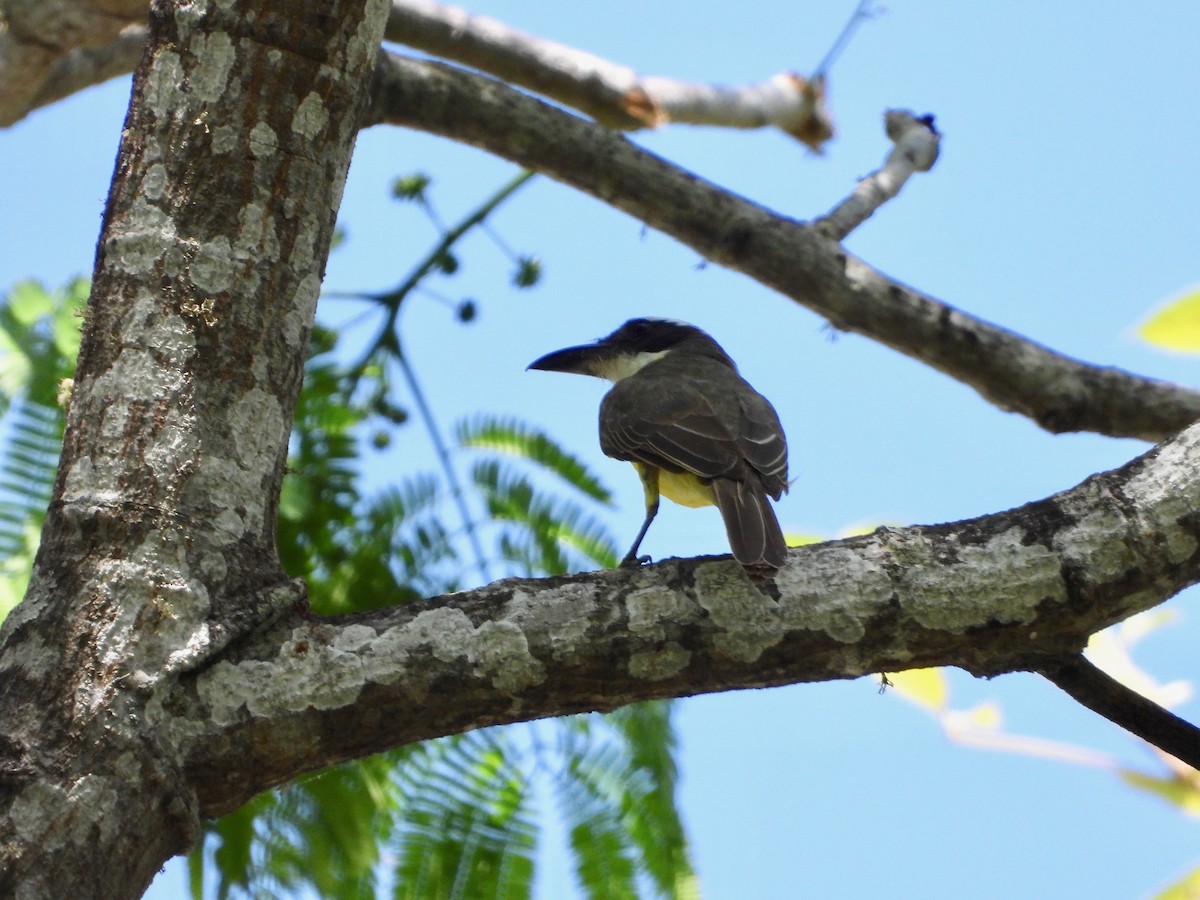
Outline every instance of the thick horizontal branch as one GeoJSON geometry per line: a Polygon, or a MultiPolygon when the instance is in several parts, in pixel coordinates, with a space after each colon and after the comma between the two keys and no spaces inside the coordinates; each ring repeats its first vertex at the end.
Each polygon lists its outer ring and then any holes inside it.
{"type": "Polygon", "coordinates": [[[1200,391],[1074,360],[1007,330],[975,318],[893,280],[848,253],[819,229],[777,214],[707,182],[639,148],[620,135],[527,96],[493,80],[439,64],[408,59],[382,53],[370,122],[410,126],[474,145],[580,189],[681,241],[712,261],[744,273],[826,317],[837,328],[860,333],[923,362],[968,385],[998,407],[1027,416],[1051,432],[1090,431],[1111,436],[1161,440],[1200,418],[1200,391]]]}
{"type": "Polygon", "coordinates": [[[328,620],[295,616],[241,645],[186,683],[164,706],[188,735],[188,771],[206,815],[227,812],[256,791],[311,769],[397,745],[488,725],[615,707],[640,700],[839,678],[924,666],[955,665],[977,674],[1051,670],[1080,653],[1091,633],[1162,601],[1200,578],[1200,424],[1120,469],[1092,477],[1076,488],[1012,511],[950,525],[878,530],[870,535],[793,550],[777,578],[760,590],[729,557],[669,561],[638,570],[614,570],[546,580],[515,579],[438,599],[328,620]]]}

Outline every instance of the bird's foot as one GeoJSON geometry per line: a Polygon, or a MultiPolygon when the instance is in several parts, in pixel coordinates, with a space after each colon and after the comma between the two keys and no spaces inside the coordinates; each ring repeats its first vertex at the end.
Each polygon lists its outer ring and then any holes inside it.
{"type": "Polygon", "coordinates": [[[743,567],[746,574],[751,581],[760,583],[772,580],[778,572],[778,567],[767,565],[744,565],[743,567]]]}
{"type": "Polygon", "coordinates": [[[637,568],[652,562],[652,557],[649,555],[637,556],[629,553],[620,563],[620,568],[637,568]]]}

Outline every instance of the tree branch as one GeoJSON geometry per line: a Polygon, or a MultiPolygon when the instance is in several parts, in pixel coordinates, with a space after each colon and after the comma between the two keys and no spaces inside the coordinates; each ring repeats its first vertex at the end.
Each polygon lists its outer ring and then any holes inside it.
{"type": "MultiPolygon", "coordinates": [[[[843,236],[903,183],[896,171],[907,158],[899,144],[883,168],[812,229],[778,216],[710,186],[597,128],[525,97],[507,113],[504,88],[476,75],[388,56],[378,79],[376,121],[389,121],[468,140],[585,190],[685,242],[707,257],[742,271],[827,317],[835,327],[865,335],[928,364],[970,386],[1000,408],[1025,415],[1050,432],[1085,431],[1158,441],[1200,417],[1200,392],[1071,359],[897,283],[819,237],[822,229],[834,237],[843,236]],[[474,128],[464,128],[463,116],[447,117],[447,110],[396,107],[421,93],[450,91],[486,115],[474,128]],[[638,191],[665,172],[670,175],[671,189],[687,198],[689,208],[680,210],[639,201],[638,191]],[[636,188],[613,191],[613,172],[636,188]],[[723,212],[720,216],[701,213],[710,202],[723,212]],[[543,146],[547,140],[566,142],[563,147],[543,146]],[[604,152],[615,147],[617,156],[610,158],[604,152]]],[[[58,69],[38,88],[40,105],[134,64],[136,30],[101,48],[77,51],[62,58],[58,69]]],[[[0,88],[0,122],[13,109],[0,88]]],[[[412,24],[410,12],[397,19],[412,24]]],[[[0,66],[11,72],[12,59],[0,66]]]]}
{"type": "Polygon", "coordinates": [[[77,50],[102,47],[120,41],[121,30],[129,23],[145,21],[147,6],[145,0],[5,0],[0,5],[0,127],[11,125],[45,102],[38,99],[59,64],[77,50]]]}
{"type": "Polygon", "coordinates": [[[1038,673],[1060,688],[1076,701],[1195,769],[1200,770],[1200,729],[1113,678],[1080,654],[1039,669],[1038,673]]]}
{"type": "Polygon", "coordinates": [[[890,110],[885,113],[885,133],[894,145],[883,166],[860,181],[850,196],[825,216],[815,221],[813,225],[828,237],[840,241],[872,215],[886,202],[896,196],[910,177],[919,172],[930,171],[938,157],[940,137],[934,125],[932,116],[918,117],[904,110],[890,110]]]}
{"type": "Polygon", "coordinates": [[[28,111],[51,105],[86,88],[132,72],[142,54],[146,38],[145,26],[132,24],[125,27],[114,41],[103,45],[76,48],[59,59],[29,104],[28,111]]]}
{"type": "Polygon", "coordinates": [[[999,408],[1025,415],[1050,432],[1090,431],[1111,436],[1160,441],[1200,418],[1200,392],[1116,369],[1086,364],[951,307],[891,279],[850,254],[815,227],[787,218],[713,185],[631,144],[626,138],[534,99],[491,79],[446,66],[383,53],[377,70],[368,124],[385,122],[435,133],[482,148],[582,190],[681,241],[706,258],[747,275],[826,317],[835,327],[865,335],[933,367],[971,387],[999,408]]]}
{"type": "Polygon", "coordinates": [[[191,736],[187,767],[205,815],[225,813],[259,790],[312,769],[405,743],[488,725],[614,707],[645,699],[860,676],[866,673],[948,664],[988,676],[1010,671],[1052,671],[1080,653],[1091,633],[1164,600],[1200,578],[1200,433],[1199,425],[1117,470],[1094,476],[1075,488],[1015,510],[948,525],[879,530],[867,536],[794,549],[775,581],[760,590],[726,557],[673,560],[636,570],[611,570],[545,580],[509,579],[475,591],[328,620],[294,616],[244,643],[189,681],[165,705],[191,736]]]}
{"type": "Polygon", "coordinates": [[[609,128],[632,130],[663,125],[669,122],[742,128],[777,127],[818,151],[834,133],[832,122],[824,106],[824,79],[812,81],[791,72],[781,73],[759,84],[733,87],[683,82],[668,78],[639,76],[634,70],[568,46],[523,33],[496,20],[428,0],[394,0],[385,36],[389,39],[477,69],[580,110],[609,128]]]}
{"type": "MultiPolygon", "coordinates": [[[[724,86],[694,83],[659,77],[642,77],[631,69],[574,48],[522,33],[498,21],[429,0],[393,0],[385,38],[476,68],[582,111],[608,127],[631,130],[676,123],[741,128],[777,127],[818,152],[834,134],[833,122],[825,106],[825,73],[812,80],[788,71],[754,85],[724,86]]],[[[43,15],[23,29],[23,39],[0,32],[0,126],[11,125],[36,108],[51,104],[83,88],[134,70],[146,32],[138,23],[144,18],[144,2],[123,0],[122,15],[105,19],[105,27],[73,31],[43,15]],[[37,27],[54,35],[52,40],[39,39],[37,27]]],[[[70,8],[74,15],[98,3],[94,0],[59,0],[57,6],[70,8]]],[[[28,5],[10,0],[15,8],[28,5]]]]}

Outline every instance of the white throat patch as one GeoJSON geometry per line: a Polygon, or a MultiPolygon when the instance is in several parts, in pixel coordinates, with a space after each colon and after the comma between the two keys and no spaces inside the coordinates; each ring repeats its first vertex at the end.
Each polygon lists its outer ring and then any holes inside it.
{"type": "Polygon", "coordinates": [[[595,375],[615,383],[620,380],[636,373],[646,366],[662,358],[669,350],[653,352],[644,351],[632,356],[624,356],[606,361],[596,366],[595,375]]]}

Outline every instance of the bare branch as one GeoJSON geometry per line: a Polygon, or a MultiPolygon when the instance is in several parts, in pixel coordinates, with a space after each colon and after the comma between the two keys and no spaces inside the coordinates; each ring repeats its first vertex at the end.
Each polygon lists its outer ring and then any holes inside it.
{"type": "Polygon", "coordinates": [[[168,703],[195,734],[187,767],[206,816],[228,811],[262,788],[316,767],[413,741],[489,725],[588,710],[608,710],[638,700],[858,676],[868,673],[947,664],[988,676],[1011,671],[1053,671],[1079,655],[1091,633],[1168,598],[1200,577],[1200,429],[1199,425],[1117,470],[1094,476],[1071,490],[1011,511],[946,525],[878,530],[870,535],[791,550],[788,564],[765,589],[752,584],[729,557],[673,560],[636,570],[612,570],[545,580],[515,579],[438,599],[327,620],[294,617],[227,653],[168,703]]]}
{"type": "Polygon", "coordinates": [[[1200,769],[1200,729],[1104,673],[1081,654],[1040,670],[1040,674],[1060,688],[1078,702],[1195,769],[1200,769]]]}
{"type": "MultiPolygon", "coordinates": [[[[741,201],[621,142],[618,158],[608,158],[600,149],[612,137],[526,99],[518,115],[539,111],[531,121],[519,124],[516,116],[497,124],[496,91],[485,98],[472,96],[471,103],[490,105],[491,114],[473,142],[552,175],[557,171],[545,157],[563,154],[543,142],[562,125],[574,145],[593,143],[586,166],[566,155],[555,176],[607,201],[606,171],[624,169],[639,188],[611,194],[612,203],[690,245],[707,257],[744,272],[826,316],[839,329],[861,333],[920,360],[969,385],[998,407],[1028,416],[1050,432],[1085,431],[1159,441],[1200,416],[1200,392],[1078,362],[966,314],[892,281],[829,243],[821,244],[813,230],[741,201]],[[643,183],[669,170],[674,188],[692,195],[690,212],[637,201],[643,183]],[[723,215],[692,215],[715,201],[723,215]],[[701,228],[688,235],[680,218],[691,216],[701,228]],[[536,135],[519,149],[517,134],[536,135]],[[796,271],[800,265],[812,266],[810,274],[796,271]],[[743,244],[757,240],[754,254],[743,244]]],[[[127,31],[111,44],[94,49],[77,49],[62,56],[48,78],[39,84],[36,105],[42,105],[134,65],[138,30],[127,31]]],[[[376,118],[455,136],[463,132],[462,120],[436,125],[434,112],[424,115],[386,110],[405,76],[411,79],[408,90],[433,90],[438,79],[461,93],[481,90],[485,82],[470,75],[390,58],[380,84],[391,96],[380,95],[376,118]]],[[[848,200],[818,223],[837,237],[860,222],[903,183],[913,167],[907,140],[922,133],[914,128],[901,139],[884,167],[860,186],[848,200]]],[[[0,73],[11,70],[13,58],[0,56],[0,73]]],[[[5,110],[4,91],[0,87],[0,119],[5,110]]]]}
{"type": "Polygon", "coordinates": [[[475,145],[582,190],[689,245],[707,259],[746,274],[824,316],[837,328],[860,333],[932,366],[971,387],[1000,408],[1025,415],[1050,432],[1084,431],[1156,441],[1174,434],[1200,417],[1200,391],[1077,361],[995,325],[989,324],[896,282],[850,254],[815,227],[787,218],[713,185],[633,145],[626,138],[536,100],[491,79],[447,66],[383,54],[377,72],[368,124],[384,122],[421,129],[475,145]]]}
{"type": "MultiPolygon", "coordinates": [[[[778,127],[818,153],[835,132],[825,104],[825,74],[810,80],[789,71],[754,85],[720,86],[638,75],[634,70],[577,49],[522,33],[496,20],[428,0],[393,0],[385,38],[473,67],[583,111],[608,127],[631,130],[677,123],[738,128],[778,127]]],[[[144,18],[144,5],[134,0],[121,0],[121,15],[107,18],[104,28],[70,29],[45,14],[32,18],[23,30],[0,34],[0,126],[11,125],[32,111],[94,84],[130,72],[137,63],[145,28],[121,29],[144,18]]],[[[102,4],[96,0],[60,0],[51,7],[69,8],[75,15],[102,4]]],[[[14,9],[30,6],[28,2],[9,0],[14,9]]]]}
{"type": "Polygon", "coordinates": [[[896,196],[910,177],[919,172],[929,171],[938,158],[940,137],[931,116],[918,117],[906,110],[890,110],[885,113],[885,133],[894,145],[883,166],[860,181],[850,196],[826,216],[813,222],[814,226],[833,239],[841,241],[886,202],[896,196]]]}
{"type": "Polygon", "coordinates": [[[733,87],[691,83],[658,77],[640,77],[634,70],[571,47],[520,32],[498,21],[430,0],[394,0],[385,37],[443,58],[468,65],[587,113],[602,125],[623,130],[657,127],[668,122],[741,128],[778,127],[817,151],[834,135],[832,122],[824,106],[824,80],[811,81],[788,71],[759,84],[733,87]]]}

